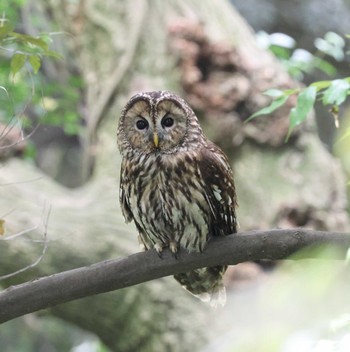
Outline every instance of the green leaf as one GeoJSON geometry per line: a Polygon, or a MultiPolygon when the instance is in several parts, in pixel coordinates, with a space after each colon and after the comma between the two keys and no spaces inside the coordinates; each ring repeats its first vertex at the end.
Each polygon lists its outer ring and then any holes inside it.
{"type": "Polygon", "coordinates": [[[282,90],[276,89],[269,89],[265,91],[264,90],[263,94],[271,97],[276,98],[281,96],[285,94],[284,93],[282,90]]]}
{"type": "Polygon", "coordinates": [[[291,54],[291,50],[287,48],[282,47],[277,45],[272,44],[269,48],[269,49],[276,57],[280,59],[284,59],[288,60],[290,58],[291,54]]]}
{"type": "Polygon", "coordinates": [[[7,22],[5,23],[1,26],[0,27],[0,39],[4,38],[10,34],[12,32],[14,28],[14,26],[7,22]]]}
{"type": "Polygon", "coordinates": [[[296,106],[292,109],[289,116],[290,122],[288,133],[286,138],[286,142],[288,140],[294,128],[300,124],[305,120],[312,109],[314,105],[316,97],[317,90],[315,86],[310,86],[301,92],[298,97],[296,106]]]}
{"type": "Polygon", "coordinates": [[[295,89],[288,89],[283,91],[284,95],[288,95],[287,96],[299,93],[300,92],[300,88],[295,88],[297,89],[293,88],[295,89]]]}
{"type": "Polygon", "coordinates": [[[316,87],[317,90],[319,90],[327,88],[331,85],[332,81],[328,80],[324,80],[326,81],[319,81],[311,83],[310,86],[315,87],[316,87]]]}
{"type": "Polygon", "coordinates": [[[247,122],[258,116],[263,115],[269,114],[271,113],[280,107],[285,103],[288,98],[288,95],[284,95],[280,96],[276,99],[272,101],[272,103],[268,106],[256,112],[248,118],[245,122],[247,122]]]}
{"type": "Polygon", "coordinates": [[[21,42],[26,44],[29,45],[35,46],[45,51],[48,50],[48,45],[43,39],[35,37],[25,34],[18,33],[16,32],[12,32],[11,34],[15,39],[16,37],[17,42],[21,42]]]}
{"type": "Polygon", "coordinates": [[[38,47],[46,51],[47,49],[48,51],[48,45],[44,40],[40,38],[36,38],[31,36],[25,36],[24,41],[26,41],[28,43],[38,47]]]}
{"type": "Polygon", "coordinates": [[[323,93],[323,98],[322,100],[324,105],[339,105],[343,103],[345,101],[350,89],[350,83],[345,79],[340,79],[332,81],[332,82],[328,89],[326,89],[323,93]]]}
{"type": "Polygon", "coordinates": [[[27,56],[23,54],[17,53],[15,54],[14,54],[11,60],[11,72],[13,76],[23,67],[27,59],[27,56]]]}
{"type": "Polygon", "coordinates": [[[318,50],[332,57],[338,61],[342,61],[344,58],[344,50],[345,42],[343,37],[334,32],[329,32],[325,34],[324,38],[316,38],[314,42],[314,44],[318,50]]]}
{"type": "Polygon", "coordinates": [[[37,55],[30,55],[29,58],[29,62],[32,67],[35,74],[36,74],[41,66],[41,60],[39,56],[37,55]]]}
{"type": "Polygon", "coordinates": [[[336,67],[327,61],[316,57],[314,59],[314,65],[320,70],[325,73],[329,76],[334,76],[337,72],[337,71],[336,67]]]}
{"type": "Polygon", "coordinates": [[[59,59],[63,59],[63,56],[58,53],[54,51],[49,50],[45,50],[47,51],[43,52],[43,55],[56,58],[59,59]]]}
{"type": "Polygon", "coordinates": [[[285,96],[287,96],[298,93],[301,90],[298,88],[296,89],[290,89],[284,90],[274,89],[270,89],[263,92],[263,94],[269,96],[273,98],[277,98],[284,95],[285,96]]]}

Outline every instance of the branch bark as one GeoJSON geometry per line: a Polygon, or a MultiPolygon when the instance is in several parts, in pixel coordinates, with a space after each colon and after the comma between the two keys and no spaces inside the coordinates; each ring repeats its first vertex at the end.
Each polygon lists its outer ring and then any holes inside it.
{"type": "MultiPolygon", "coordinates": [[[[10,287],[0,294],[0,324],[22,315],[70,301],[96,294],[103,293],[135,285],[162,277],[206,266],[237,264],[241,262],[265,259],[277,260],[286,258],[300,250],[309,247],[325,244],[337,247],[338,251],[332,253],[332,259],[343,259],[347,250],[350,246],[350,233],[334,233],[301,229],[279,229],[264,231],[247,232],[215,239],[209,243],[204,253],[180,253],[176,260],[167,249],[163,253],[161,260],[154,250],[141,253],[137,253],[121,259],[110,260],[41,278],[34,281],[10,287]]],[[[315,251],[306,251],[297,259],[315,258],[315,251]]]]}

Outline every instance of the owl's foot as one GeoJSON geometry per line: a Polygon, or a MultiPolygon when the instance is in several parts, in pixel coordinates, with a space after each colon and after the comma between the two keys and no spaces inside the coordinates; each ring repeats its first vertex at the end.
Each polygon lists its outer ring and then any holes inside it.
{"type": "Polygon", "coordinates": [[[173,254],[175,258],[176,259],[177,259],[178,247],[178,243],[174,241],[171,241],[169,244],[169,248],[170,250],[173,254]]]}
{"type": "Polygon", "coordinates": [[[139,246],[139,248],[141,252],[145,252],[147,250],[146,246],[142,243],[140,243],[139,246]]]}
{"type": "Polygon", "coordinates": [[[161,259],[163,259],[162,254],[163,249],[164,247],[162,243],[156,243],[154,246],[154,248],[156,251],[158,255],[161,259]]]}
{"type": "Polygon", "coordinates": [[[142,240],[141,236],[139,235],[138,234],[138,239],[140,251],[142,251],[142,252],[147,250],[147,248],[145,244],[142,240]]]}

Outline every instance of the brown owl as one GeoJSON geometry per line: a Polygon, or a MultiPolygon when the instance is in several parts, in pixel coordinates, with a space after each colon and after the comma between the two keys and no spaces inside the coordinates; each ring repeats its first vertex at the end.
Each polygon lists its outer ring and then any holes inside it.
{"type": "MultiPolygon", "coordinates": [[[[191,251],[201,252],[211,237],[228,235],[236,232],[236,218],[235,214],[236,198],[232,172],[228,161],[222,150],[204,136],[195,114],[185,101],[171,92],[163,91],[156,91],[137,94],[131,98],[123,110],[118,127],[118,144],[122,157],[120,184],[120,199],[122,211],[127,222],[134,221],[138,230],[140,243],[147,249],[154,248],[160,253],[167,246],[176,255],[177,251],[184,249],[191,251]]],[[[222,283],[222,277],[226,269],[226,266],[214,266],[175,275],[174,278],[189,292],[212,305],[224,304],[226,299],[225,289],[222,283]]]]}

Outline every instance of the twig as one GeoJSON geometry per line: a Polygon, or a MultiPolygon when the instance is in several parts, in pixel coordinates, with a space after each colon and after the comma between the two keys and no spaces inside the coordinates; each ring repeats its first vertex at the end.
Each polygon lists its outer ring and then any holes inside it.
{"type": "MultiPolygon", "coordinates": [[[[60,273],[8,288],[0,294],[0,324],[19,316],[87,296],[111,291],[127,287],[166,276],[202,267],[210,266],[235,264],[247,261],[266,259],[284,259],[296,252],[307,247],[327,244],[339,248],[330,259],[344,259],[347,250],[350,246],[350,233],[334,233],[300,229],[277,229],[273,230],[248,232],[214,239],[207,246],[203,253],[190,253],[180,252],[176,260],[168,250],[164,250],[162,260],[154,250],[134,254],[122,259],[104,261],[93,265],[60,273]]],[[[315,258],[315,251],[305,251],[297,259],[315,258]]]]}
{"type": "MultiPolygon", "coordinates": [[[[41,243],[43,242],[43,248],[41,253],[39,257],[32,263],[18,270],[2,276],[0,276],[0,281],[4,280],[19,274],[34,267],[38,265],[45,255],[48,248],[47,230],[48,224],[48,220],[51,212],[51,208],[50,206],[46,212],[46,207],[44,207],[44,217],[43,224],[44,228],[43,239],[41,243]]],[[[12,236],[6,238],[1,240],[12,240],[27,233],[36,228],[38,226],[34,226],[33,228],[25,230],[12,236]]],[[[34,240],[32,240],[32,242],[37,242],[34,240]]]]}

